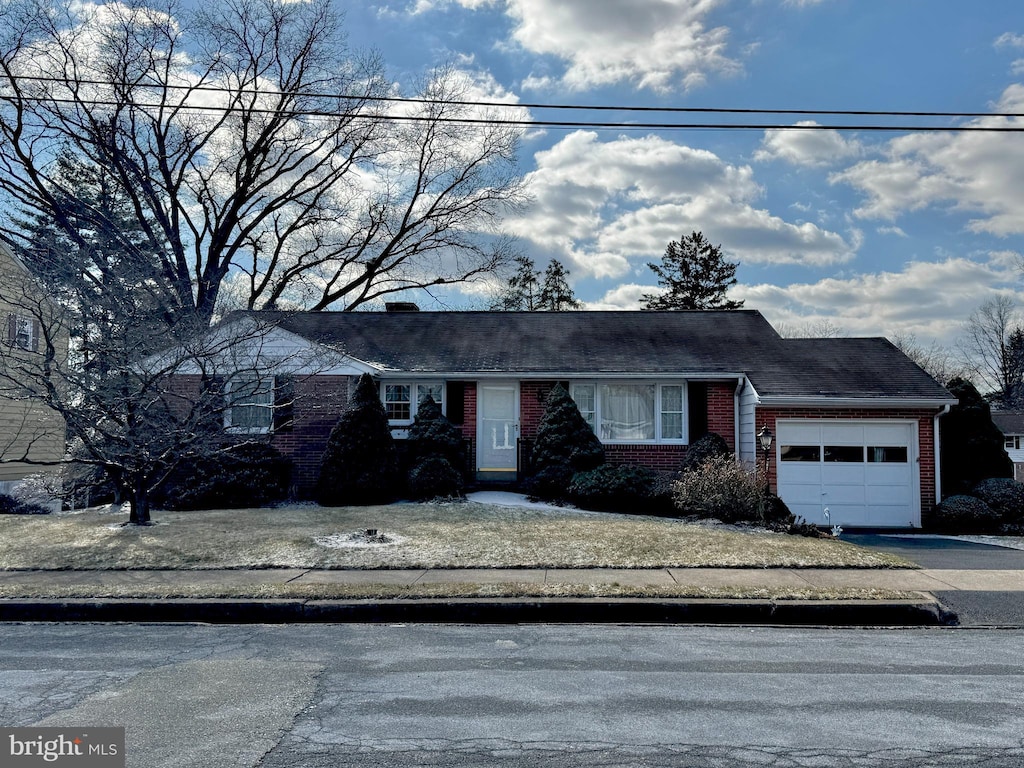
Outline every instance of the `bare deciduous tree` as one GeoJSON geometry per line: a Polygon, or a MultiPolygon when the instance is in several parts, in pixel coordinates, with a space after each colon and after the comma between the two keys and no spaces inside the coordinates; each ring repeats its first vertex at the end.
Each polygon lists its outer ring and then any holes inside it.
{"type": "MultiPolygon", "coordinates": [[[[108,173],[130,203],[147,252],[158,255],[150,282],[174,300],[168,314],[204,327],[216,316],[220,294],[231,287],[247,308],[351,308],[398,291],[466,281],[494,270],[508,254],[499,230],[503,212],[523,199],[514,159],[519,131],[512,126],[466,121],[487,115],[464,102],[471,81],[453,68],[431,72],[411,102],[387,79],[379,57],[348,55],[330,0],[211,0],[190,11],[171,0],[148,6],[136,0],[95,5],[64,0],[12,0],[0,7],[0,192],[10,210],[30,211],[49,219],[80,245],[84,218],[106,227],[102,211],[83,204],[70,216],[68,202],[82,203],[56,172],[56,156],[68,151],[108,173]]],[[[0,232],[13,245],[26,246],[24,230],[7,220],[0,232]]],[[[141,247],[126,237],[121,244],[128,254],[141,247]]]]}
{"type": "Polygon", "coordinates": [[[1003,294],[981,304],[964,325],[964,334],[959,345],[964,357],[977,380],[990,390],[997,401],[1005,407],[1017,407],[1024,400],[1024,332],[1013,299],[1003,294]]]}

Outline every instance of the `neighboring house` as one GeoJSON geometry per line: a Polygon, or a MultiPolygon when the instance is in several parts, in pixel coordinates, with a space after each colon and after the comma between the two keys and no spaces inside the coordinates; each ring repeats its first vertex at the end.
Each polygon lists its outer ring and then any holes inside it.
{"type": "Polygon", "coordinates": [[[299,493],[312,493],[324,445],[358,374],[374,375],[396,438],[403,439],[424,394],[433,395],[451,421],[460,427],[470,450],[468,472],[480,482],[516,480],[526,469],[547,393],[557,381],[566,386],[604,444],[608,461],[677,470],[690,442],[711,430],[721,434],[744,462],[764,462],[756,434],[765,426],[775,435],[769,458],[769,482],[795,513],[820,524],[828,507],[832,522],[847,526],[916,527],[938,499],[938,421],[956,399],[888,341],[880,338],[782,339],[758,311],[501,313],[467,312],[237,313],[226,324],[253,318],[274,325],[262,347],[327,361],[317,370],[267,366],[258,383],[247,376],[225,418],[225,431],[270,434],[272,443],[294,460],[299,493]]]}
{"type": "MultiPolygon", "coordinates": [[[[3,375],[18,366],[33,366],[45,347],[43,321],[54,316],[53,308],[37,289],[27,268],[9,249],[0,243],[0,344],[4,345],[0,353],[0,492],[8,492],[27,475],[48,471],[47,462],[60,462],[65,453],[65,426],[60,416],[41,404],[24,399],[24,392],[19,385],[20,375],[3,375]],[[43,464],[15,461],[22,458],[43,464]]],[[[59,355],[66,355],[66,335],[60,333],[58,341],[59,355]]]]}
{"type": "Polygon", "coordinates": [[[1014,465],[1014,479],[1024,482],[1024,411],[992,411],[992,421],[1003,434],[1004,438],[1004,447],[1014,465]]]}

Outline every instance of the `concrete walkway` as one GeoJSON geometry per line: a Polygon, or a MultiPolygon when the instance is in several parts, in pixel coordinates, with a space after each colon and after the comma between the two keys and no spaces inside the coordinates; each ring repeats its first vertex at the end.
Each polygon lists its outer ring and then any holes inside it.
{"type": "Polygon", "coordinates": [[[214,585],[237,587],[256,587],[260,585],[315,584],[389,585],[399,587],[429,584],[545,584],[706,587],[710,588],[827,589],[848,588],[919,592],[972,591],[1024,591],[1024,570],[936,569],[839,569],[665,568],[661,569],[458,569],[362,570],[264,569],[256,570],[110,570],[0,571],[0,585],[24,588],[27,594],[41,587],[62,588],[71,587],[148,585],[181,588],[191,585],[214,585]]]}

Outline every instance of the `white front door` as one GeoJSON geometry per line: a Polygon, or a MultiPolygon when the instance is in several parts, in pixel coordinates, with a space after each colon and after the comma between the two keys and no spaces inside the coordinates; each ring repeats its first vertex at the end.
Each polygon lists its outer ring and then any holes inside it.
{"type": "Polygon", "coordinates": [[[853,527],[920,527],[920,504],[916,426],[914,422],[795,420],[777,422],[777,471],[778,493],[794,514],[818,525],[835,524],[853,527]],[[824,514],[827,508],[830,512],[827,521],[824,514]]]}
{"type": "Polygon", "coordinates": [[[495,480],[514,479],[518,466],[519,398],[518,383],[480,383],[478,385],[477,472],[481,480],[491,479],[495,480]]]}

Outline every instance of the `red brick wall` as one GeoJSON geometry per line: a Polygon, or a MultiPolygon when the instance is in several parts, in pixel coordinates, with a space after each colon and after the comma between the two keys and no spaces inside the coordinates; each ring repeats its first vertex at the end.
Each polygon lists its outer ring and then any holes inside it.
{"type": "Polygon", "coordinates": [[[605,451],[606,461],[611,464],[640,466],[654,470],[679,471],[686,454],[687,446],[674,444],[662,445],[650,445],[640,444],[622,445],[618,444],[610,445],[605,444],[605,451]]]}
{"type": "MultiPolygon", "coordinates": [[[[897,419],[917,422],[919,460],[920,492],[923,518],[927,515],[936,505],[935,486],[934,417],[938,411],[930,409],[911,409],[811,408],[756,408],[755,430],[759,431],[766,424],[772,432],[777,435],[776,421],[794,418],[829,419],[897,419]]],[[[776,462],[773,455],[769,470],[769,478],[772,489],[777,488],[776,462]]],[[[758,461],[763,462],[763,455],[758,449],[758,461]]]]}
{"type": "Polygon", "coordinates": [[[462,434],[468,443],[467,454],[467,472],[475,474],[476,468],[477,422],[477,387],[476,382],[466,382],[464,386],[464,420],[461,428],[462,434]]]}
{"type": "Polygon", "coordinates": [[[708,430],[723,436],[732,451],[736,451],[735,440],[735,398],[736,382],[710,382],[708,386],[707,406],[708,430]]]}
{"type": "Polygon", "coordinates": [[[275,433],[270,444],[293,461],[292,484],[299,498],[310,498],[314,496],[321,461],[330,433],[349,400],[350,380],[348,376],[316,376],[305,379],[296,379],[293,412],[293,424],[292,429],[275,433]]]}

